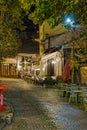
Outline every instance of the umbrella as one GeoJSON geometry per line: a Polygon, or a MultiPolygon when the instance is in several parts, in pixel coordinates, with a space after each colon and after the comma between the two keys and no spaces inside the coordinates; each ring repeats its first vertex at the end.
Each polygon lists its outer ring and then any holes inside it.
{"type": "Polygon", "coordinates": [[[72,64],[71,59],[67,59],[65,65],[63,69],[62,78],[64,81],[69,81],[71,78],[72,66],[72,64]]]}

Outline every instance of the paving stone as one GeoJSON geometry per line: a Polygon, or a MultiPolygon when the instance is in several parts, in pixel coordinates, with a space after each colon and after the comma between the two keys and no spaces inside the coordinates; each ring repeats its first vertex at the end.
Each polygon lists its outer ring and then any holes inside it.
{"type": "Polygon", "coordinates": [[[13,106],[15,111],[13,120],[12,124],[8,125],[3,129],[6,130],[87,130],[87,124],[86,126],[87,118],[87,112],[84,111],[78,108],[71,105],[70,104],[59,97],[57,89],[44,88],[39,86],[39,87],[32,84],[30,84],[20,79],[6,79],[2,78],[0,81],[4,84],[10,87],[10,91],[6,91],[5,94],[5,96],[8,100],[13,106]]]}

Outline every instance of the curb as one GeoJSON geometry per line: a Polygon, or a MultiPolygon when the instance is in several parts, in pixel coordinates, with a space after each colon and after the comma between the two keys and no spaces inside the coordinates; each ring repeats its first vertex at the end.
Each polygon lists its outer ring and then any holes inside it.
{"type": "Polygon", "coordinates": [[[14,114],[14,110],[12,104],[7,102],[6,98],[5,101],[5,105],[7,106],[7,110],[2,112],[0,112],[0,130],[4,130],[2,129],[7,125],[12,123],[12,121],[14,114]]]}

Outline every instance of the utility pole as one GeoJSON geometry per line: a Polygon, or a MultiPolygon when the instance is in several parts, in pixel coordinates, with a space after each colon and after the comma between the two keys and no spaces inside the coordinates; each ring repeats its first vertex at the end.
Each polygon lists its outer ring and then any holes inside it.
{"type": "MultiPolygon", "coordinates": [[[[40,24],[39,27],[39,38],[34,40],[38,42],[39,42],[39,51],[40,59],[44,53],[45,49],[45,43],[43,42],[44,40],[44,22],[40,24]]],[[[40,75],[42,75],[42,64],[40,60],[40,75]]]]}

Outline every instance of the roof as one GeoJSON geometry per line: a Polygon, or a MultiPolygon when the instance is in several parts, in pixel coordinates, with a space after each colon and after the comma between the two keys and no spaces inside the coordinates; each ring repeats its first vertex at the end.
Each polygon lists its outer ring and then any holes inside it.
{"type": "Polygon", "coordinates": [[[4,61],[3,59],[2,63],[11,64],[16,64],[16,58],[4,58],[4,61]]]}

